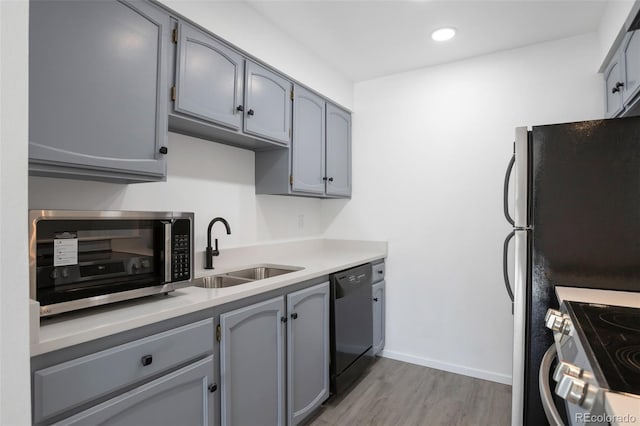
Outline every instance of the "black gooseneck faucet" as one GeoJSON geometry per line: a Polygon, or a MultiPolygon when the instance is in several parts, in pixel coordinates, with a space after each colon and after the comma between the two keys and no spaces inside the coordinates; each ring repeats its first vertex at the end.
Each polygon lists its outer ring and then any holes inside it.
{"type": "Polygon", "coordinates": [[[219,255],[218,245],[218,241],[219,240],[215,239],[215,248],[212,248],[211,243],[211,237],[212,229],[213,225],[217,222],[222,222],[226,228],[227,235],[231,235],[231,230],[228,222],[224,218],[220,217],[216,217],[210,222],[208,226],[207,237],[206,258],[205,269],[214,269],[213,262],[213,257],[219,255]]]}

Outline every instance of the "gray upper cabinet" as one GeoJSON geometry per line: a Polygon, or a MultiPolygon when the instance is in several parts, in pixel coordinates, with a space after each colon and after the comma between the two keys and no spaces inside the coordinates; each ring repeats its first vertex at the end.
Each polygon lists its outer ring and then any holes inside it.
{"type": "Polygon", "coordinates": [[[636,116],[640,115],[640,31],[627,32],[615,54],[605,68],[603,73],[605,90],[605,118],[618,117],[636,116]]]}
{"type": "Polygon", "coordinates": [[[132,390],[55,424],[56,426],[71,425],[78,426],[82,425],[129,426],[133,425],[200,426],[213,426],[215,415],[209,410],[213,405],[214,393],[210,392],[209,387],[213,381],[214,367],[213,356],[208,357],[132,390]]]}
{"type": "Polygon", "coordinates": [[[174,43],[167,51],[174,59],[175,67],[172,81],[169,114],[169,129],[176,132],[247,149],[262,150],[287,146],[290,140],[291,106],[291,82],[248,59],[238,50],[212,35],[182,20],[174,20],[175,31],[172,37],[174,43]]]}
{"type": "Polygon", "coordinates": [[[350,113],[330,103],[310,91],[296,85],[294,89],[293,116],[293,136],[290,149],[285,149],[256,152],[255,164],[256,194],[294,195],[327,198],[349,198],[351,194],[351,118],[350,113]]]}
{"type": "Polygon", "coordinates": [[[244,128],[245,132],[251,134],[269,139],[288,145],[291,138],[291,97],[292,83],[288,80],[261,66],[247,59],[246,68],[246,77],[245,104],[244,109],[245,117],[244,128]]]}
{"type": "Polygon", "coordinates": [[[621,49],[622,64],[624,65],[623,79],[624,86],[623,95],[623,99],[625,103],[629,101],[638,94],[640,87],[640,31],[634,31],[627,34],[623,42],[621,49]]]}
{"type": "Polygon", "coordinates": [[[287,297],[288,326],[287,331],[288,386],[287,390],[288,398],[288,411],[289,425],[296,425],[306,418],[329,397],[329,281],[318,285],[291,293],[287,297]]]}
{"type": "Polygon", "coordinates": [[[622,94],[623,92],[622,71],[618,54],[609,65],[605,71],[604,75],[605,83],[605,117],[608,118],[617,116],[623,109],[622,94]]]}
{"type": "Polygon", "coordinates": [[[326,102],[320,97],[303,88],[296,85],[294,91],[293,116],[293,138],[291,146],[292,166],[292,191],[303,192],[322,195],[325,190],[325,110],[326,102]]]}
{"type": "Polygon", "coordinates": [[[326,109],[326,173],[327,179],[326,194],[332,196],[342,196],[347,197],[351,195],[351,117],[349,113],[333,105],[328,103],[326,109]]]}
{"type": "Polygon", "coordinates": [[[170,29],[170,18],[166,12],[149,3],[108,0],[74,1],[37,1],[30,1],[29,80],[29,157],[31,174],[40,175],[129,182],[161,180],[166,174],[167,106],[167,62],[165,45],[170,29]]]}
{"type": "Polygon", "coordinates": [[[221,368],[220,373],[221,409],[221,422],[222,426],[237,425],[285,425],[285,382],[284,329],[285,325],[284,300],[282,296],[255,304],[220,315],[221,338],[220,345],[221,368]]]}
{"type": "Polygon", "coordinates": [[[222,43],[187,24],[180,22],[178,28],[175,103],[175,111],[190,115],[206,121],[238,130],[242,128],[242,113],[244,73],[244,58],[238,53],[226,47],[222,43]]]}

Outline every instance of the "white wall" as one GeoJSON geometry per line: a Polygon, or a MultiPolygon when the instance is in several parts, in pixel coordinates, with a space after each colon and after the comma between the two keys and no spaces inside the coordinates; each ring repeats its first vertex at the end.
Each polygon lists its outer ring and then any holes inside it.
{"type": "Polygon", "coordinates": [[[510,303],[504,289],[501,271],[502,241],[510,230],[502,214],[502,188],[505,170],[513,149],[514,127],[519,126],[598,118],[603,114],[602,82],[595,66],[599,46],[595,34],[591,34],[391,76],[356,84],[353,135],[353,197],[352,201],[325,201],[323,208],[327,237],[389,240],[387,303],[386,356],[508,383],[511,375],[512,320],[510,303]]]}
{"type": "Polygon", "coordinates": [[[0,1],[0,105],[0,425],[30,425],[29,345],[27,219],[27,181],[28,87],[26,78],[28,66],[28,1],[0,1]]]}

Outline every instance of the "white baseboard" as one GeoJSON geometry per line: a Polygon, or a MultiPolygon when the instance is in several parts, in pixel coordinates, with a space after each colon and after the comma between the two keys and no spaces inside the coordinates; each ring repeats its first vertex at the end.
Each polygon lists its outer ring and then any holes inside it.
{"type": "Polygon", "coordinates": [[[511,375],[507,375],[484,370],[477,369],[458,365],[408,354],[387,350],[383,350],[380,356],[387,358],[436,369],[472,377],[499,383],[509,385],[513,384],[511,375]]]}

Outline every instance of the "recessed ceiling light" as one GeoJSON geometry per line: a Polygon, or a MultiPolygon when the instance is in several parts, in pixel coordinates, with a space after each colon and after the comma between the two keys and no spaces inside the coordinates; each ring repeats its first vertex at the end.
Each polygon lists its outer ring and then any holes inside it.
{"type": "Polygon", "coordinates": [[[436,30],[432,32],[431,36],[433,40],[438,41],[447,41],[451,39],[455,36],[456,32],[457,31],[453,28],[449,27],[444,27],[446,28],[441,28],[436,30]]]}

